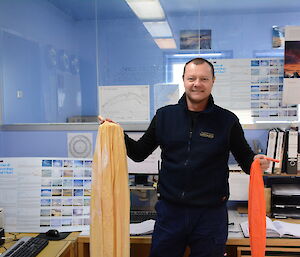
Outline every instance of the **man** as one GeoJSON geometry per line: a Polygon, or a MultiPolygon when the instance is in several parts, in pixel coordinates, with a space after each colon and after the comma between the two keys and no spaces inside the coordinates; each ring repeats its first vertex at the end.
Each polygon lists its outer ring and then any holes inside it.
{"type": "Polygon", "coordinates": [[[228,175],[229,177],[228,160],[230,151],[246,173],[250,173],[250,167],[254,158],[260,158],[261,167],[263,171],[269,167],[269,161],[264,159],[263,155],[255,155],[246,141],[242,128],[236,116],[231,112],[215,105],[211,93],[215,79],[213,66],[208,60],[197,58],[186,63],[183,74],[185,93],[177,104],[163,107],[158,110],[145,134],[137,142],[125,135],[125,140],[128,156],[135,161],[142,161],[160,145],[162,152],[162,165],[159,174],[159,181],[158,186],[159,200],[156,206],[157,218],[152,238],[152,244],[150,257],[182,257],[187,246],[189,246],[191,251],[190,257],[220,257],[224,255],[224,249],[228,232],[228,220],[226,203],[229,195],[228,175]]]}

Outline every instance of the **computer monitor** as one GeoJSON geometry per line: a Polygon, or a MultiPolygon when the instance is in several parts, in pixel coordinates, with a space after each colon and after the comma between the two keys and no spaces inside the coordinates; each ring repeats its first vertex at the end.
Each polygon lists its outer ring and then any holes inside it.
{"type": "Polygon", "coordinates": [[[130,188],[130,210],[133,211],[155,211],[155,205],[157,201],[157,193],[155,188],[147,187],[143,188],[139,187],[134,187],[130,188]]]}
{"type": "MultiPolygon", "coordinates": [[[[144,174],[158,174],[161,161],[160,154],[161,156],[161,152],[160,148],[157,148],[150,156],[143,161],[141,162],[135,162],[128,158],[128,170],[129,174],[139,174],[137,173],[144,174]]],[[[142,136],[144,132],[127,132],[128,136],[129,136],[134,139],[137,140],[142,136]]]]}

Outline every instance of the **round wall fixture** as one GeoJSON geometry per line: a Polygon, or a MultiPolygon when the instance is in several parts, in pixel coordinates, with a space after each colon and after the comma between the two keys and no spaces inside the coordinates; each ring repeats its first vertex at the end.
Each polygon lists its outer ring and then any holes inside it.
{"type": "Polygon", "coordinates": [[[82,134],[78,135],[79,134],[75,135],[68,135],[68,147],[69,157],[80,158],[90,158],[92,155],[92,141],[90,137],[82,134]]]}

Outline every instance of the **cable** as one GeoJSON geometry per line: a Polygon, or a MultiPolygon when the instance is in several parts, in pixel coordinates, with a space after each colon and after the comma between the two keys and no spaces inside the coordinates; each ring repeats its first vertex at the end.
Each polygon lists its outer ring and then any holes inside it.
{"type": "Polygon", "coordinates": [[[13,233],[9,232],[8,234],[15,236],[11,239],[13,239],[13,241],[17,241],[20,240],[16,237],[21,234],[19,233],[13,233]]]}

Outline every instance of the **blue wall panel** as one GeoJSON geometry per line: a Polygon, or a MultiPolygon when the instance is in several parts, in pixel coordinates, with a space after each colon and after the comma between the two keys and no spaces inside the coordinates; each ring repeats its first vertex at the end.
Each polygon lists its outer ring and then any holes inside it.
{"type": "MultiPolygon", "coordinates": [[[[2,142],[5,147],[4,151],[0,155],[2,157],[68,157],[68,150],[67,139],[68,133],[75,133],[71,131],[28,131],[24,132],[14,131],[3,131],[0,135],[0,141],[2,133],[2,142]]],[[[76,133],[93,133],[93,141],[95,145],[97,131],[76,131],[76,133]]]]}
{"type": "MultiPolygon", "coordinates": [[[[28,131],[24,132],[16,131],[0,131],[0,157],[67,157],[68,155],[67,137],[68,133],[93,133],[93,148],[95,146],[97,131],[28,131]]],[[[267,136],[267,130],[245,130],[245,135],[248,142],[252,147],[253,143],[253,140],[257,140],[261,146],[264,153],[266,148],[267,136]]]]}
{"type": "Polygon", "coordinates": [[[0,131],[0,156],[4,156],[5,152],[4,154],[4,146],[3,137],[3,133],[4,132],[0,131]]]}

